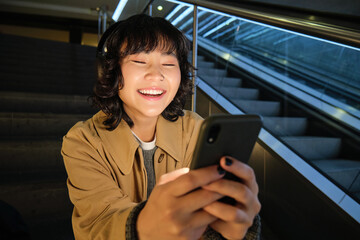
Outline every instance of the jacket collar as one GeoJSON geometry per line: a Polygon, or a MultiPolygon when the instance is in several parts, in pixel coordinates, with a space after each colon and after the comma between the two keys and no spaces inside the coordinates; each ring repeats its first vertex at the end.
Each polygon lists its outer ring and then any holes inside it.
{"type": "MultiPolygon", "coordinates": [[[[106,118],[106,114],[100,111],[93,118],[93,122],[100,138],[104,143],[104,148],[114,160],[123,174],[129,174],[131,171],[136,152],[139,148],[139,144],[136,140],[131,131],[130,128],[126,122],[122,120],[116,129],[112,131],[108,131],[103,123],[106,118]]],[[[171,156],[177,161],[181,160],[182,138],[182,120],[181,116],[176,122],[171,122],[160,116],[156,126],[156,145],[171,156]]]]}
{"type": "Polygon", "coordinates": [[[173,122],[169,122],[171,121],[164,119],[160,114],[156,127],[156,145],[164,151],[173,157],[176,161],[180,161],[182,157],[181,152],[182,154],[182,140],[183,142],[182,133],[182,119],[180,116],[177,121],[173,122]]]}

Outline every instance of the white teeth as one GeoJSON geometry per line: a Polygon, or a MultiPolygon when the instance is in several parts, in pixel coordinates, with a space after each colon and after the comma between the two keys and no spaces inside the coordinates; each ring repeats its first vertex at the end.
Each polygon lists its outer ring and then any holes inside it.
{"type": "Polygon", "coordinates": [[[139,90],[140,93],[150,95],[160,95],[164,92],[161,90],[139,90]]]}

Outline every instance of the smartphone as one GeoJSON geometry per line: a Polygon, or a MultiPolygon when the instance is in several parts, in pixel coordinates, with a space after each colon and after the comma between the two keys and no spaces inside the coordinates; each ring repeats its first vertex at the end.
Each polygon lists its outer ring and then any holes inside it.
{"type": "MultiPolygon", "coordinates": [[[[252,151],[262,126],[262,118],[258,115],[214,115],[205,119],[201,126],[196,146],[193,155],[193,159],[189,169],[194,169],[206,167],[212,165],[218,165],[221,157],[226,156],[231,156],[244,163],[248,163],[252,151]]],[[[224,178],[234,181],[237,181],[241,182],[241,179],[228,172],[226,172],[224,178]]],[[[236,201],[230,197],[223,197],[220,201],[227,204],[235,205],[236,201]]]]}
{"type": "Polygon", "coordinates": [[[231,156],[242,162],[247,163],[248,161],[262,126],[262,118],[258,115],[214,115],[205,119],[201,126],[196,146],[193,155],[193,159],[190,168],[195,169],[209,166],[219,164],[220,158],[224,156],[231,156]]]}

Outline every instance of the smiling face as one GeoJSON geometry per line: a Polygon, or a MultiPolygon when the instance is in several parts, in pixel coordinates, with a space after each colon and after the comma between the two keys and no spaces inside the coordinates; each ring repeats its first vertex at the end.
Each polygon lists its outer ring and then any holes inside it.
{"type": "Polygon", "coordinates": [[[166,52],[159,48],[157,48],[153,51],[149,52],[142,52],[135,54],[131,54],[123,58],[121,65],[121,69],[123,80],[123,87],[119,89],[119,96],[123,103],[124,110],[130,118],[134,121],[141,119],[146,120],[156,119],[161,114],[174,98],[178,90],[181,79],[181,74],[179,64],[175,54],[166,52]]]}

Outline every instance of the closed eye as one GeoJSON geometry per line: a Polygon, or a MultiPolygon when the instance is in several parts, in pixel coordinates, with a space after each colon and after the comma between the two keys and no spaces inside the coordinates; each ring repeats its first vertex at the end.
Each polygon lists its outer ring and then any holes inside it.
{"type": "Polygon", "coordinates": [[[145,64],[145,62],[144,61],[132,60],[132,62],[140,64],[145,64]]]}
{"type": "Polygon", "coordinates": [[[163,64],[163,66],[175,66],[175,64],[163,64]]]}

